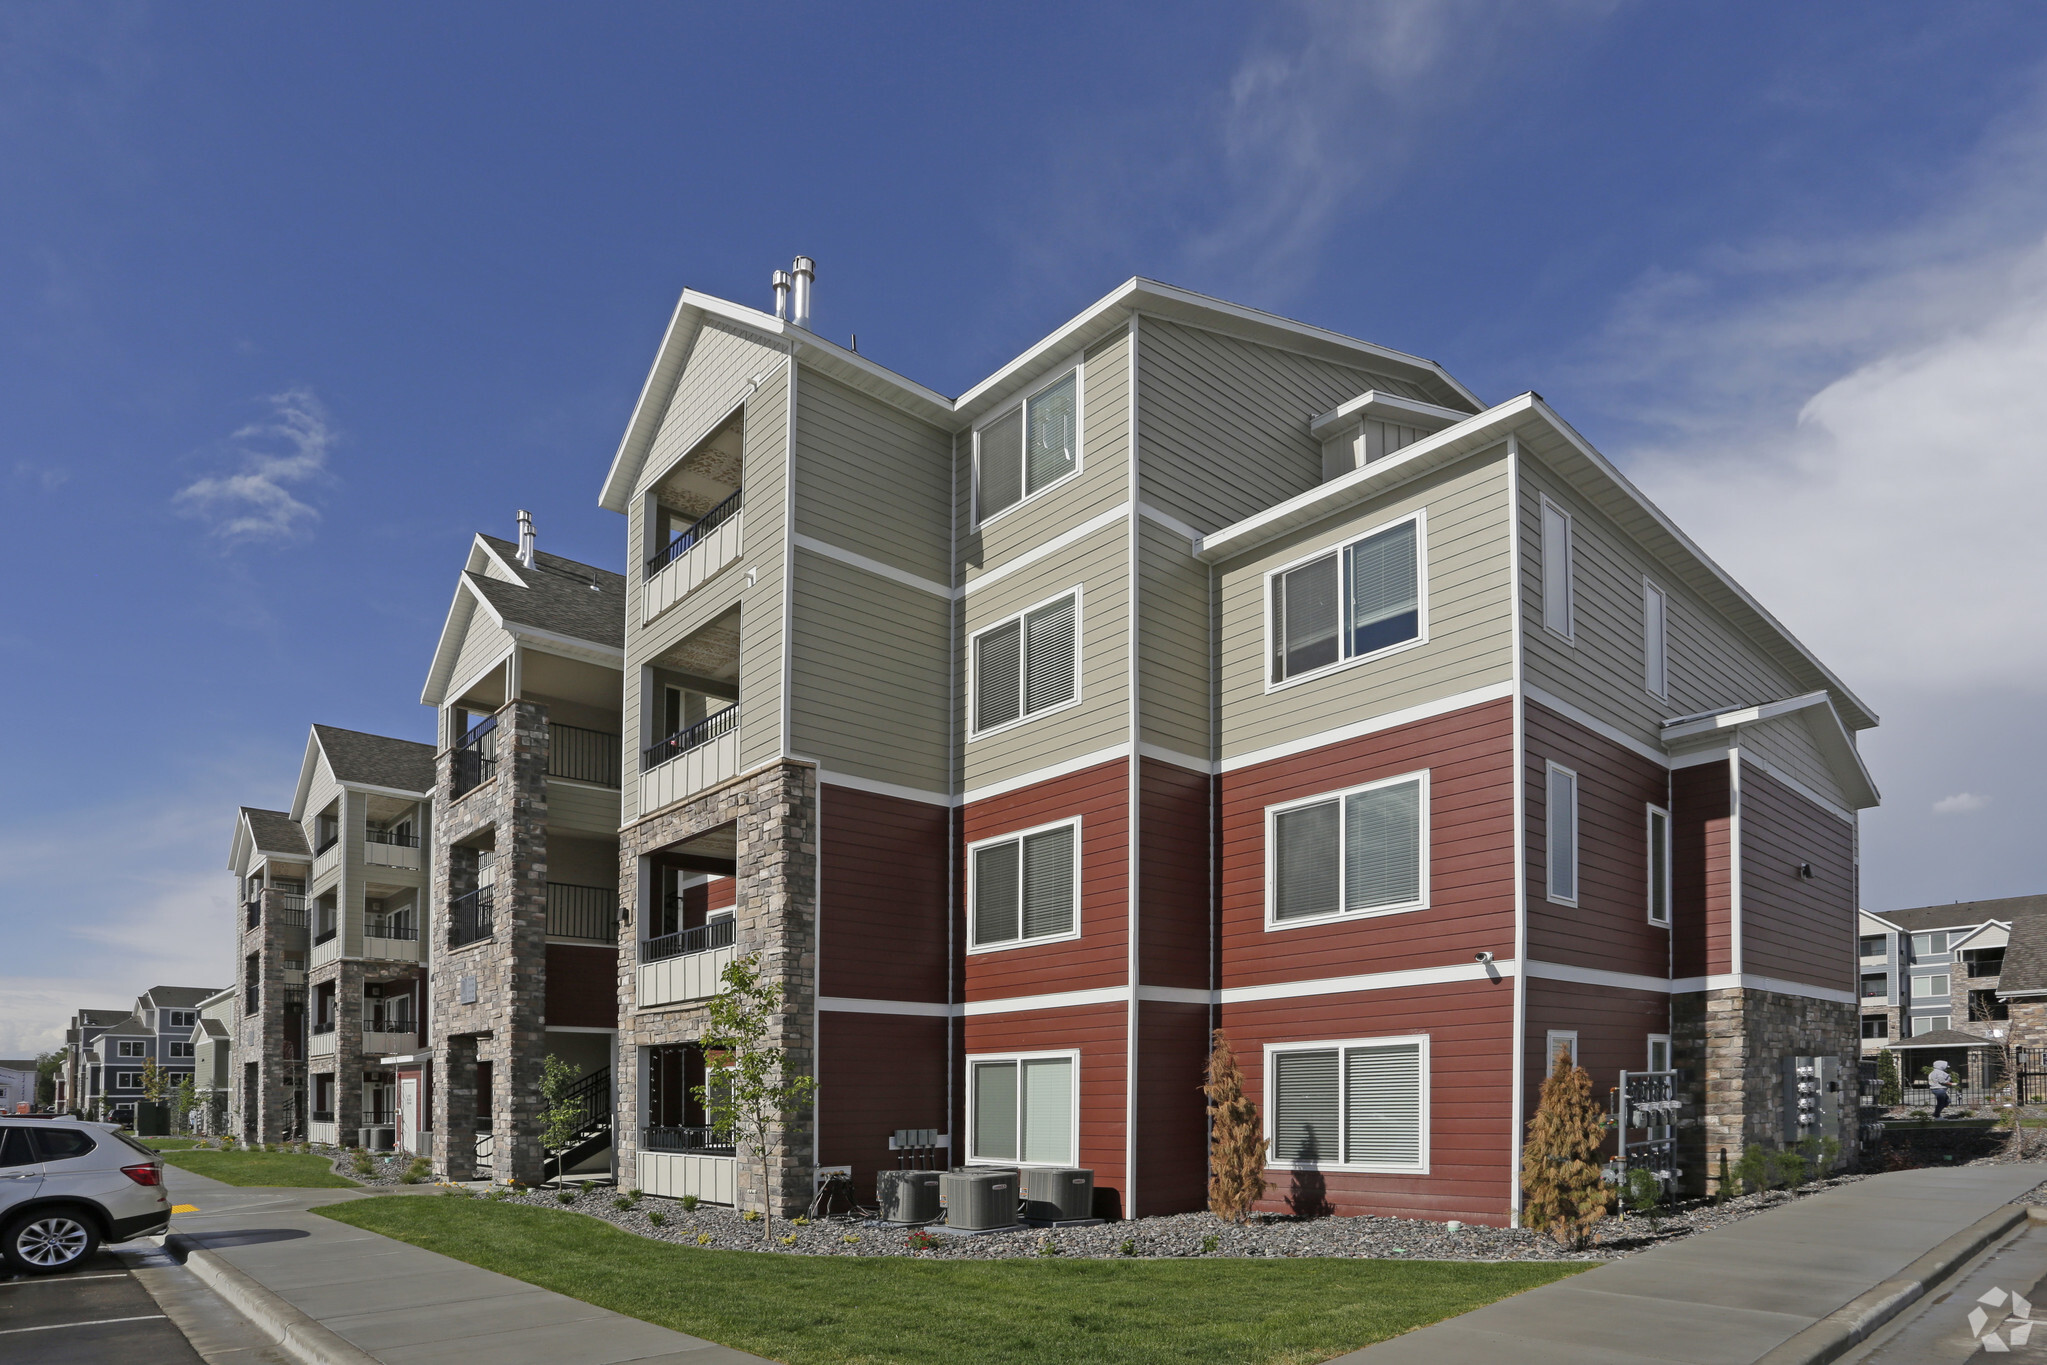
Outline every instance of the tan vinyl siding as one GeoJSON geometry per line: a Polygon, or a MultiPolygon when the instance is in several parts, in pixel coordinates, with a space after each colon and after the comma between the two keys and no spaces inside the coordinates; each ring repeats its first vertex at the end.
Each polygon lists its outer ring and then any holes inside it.
{"type": "MultiPolygon", "coordinates": [[[[584,833],[616,832],[621,823],[620,794],[617,790],[586,784],[550,779],[547,785],[548,807],[547,826],[584,833]]],[[[557,880],[575,880],[558,876],[557,880]]]]}
{"type": "Polygon", "coordinates": [[[960,584],[970,588],[978,577],[1128,500],[1128,334],[1119,334],[1099,344],[1085,356],[1082,394],[1080,470],[1066,481],[1011,508],[983,529],[973,526],[973,440],[970,432],[960,432],[956,462],[958,474],[956,510],[959,529],[960,584]]]}
{"type": "Polygon", "coordinates": [[[970,634],[1077,586],[1082,589],[1078,703],[961,744],[961,778],[967,790],[1006,780],[1128,742],[1127,528],[1119,520],[1067,548],[966,598],[957,665],[960,683],[959,724],[964,736],[970,723],[970,634]]]}
{"type": "Polygon", "coordinates": [[[1278,744],[1297,742],[1333,729],[1512,679],[1510,556],[1507,467],[1503,445],[1399,490],[1395,494],[1264,547],[1219,569],[1221,758],[1226,759],[1278,744]],[[1265,596],[1267,572],[1371,531],[1422,508],[1427,510],[1427,642],[1268,692],[1269,652],[1265,596]]]}
{"type": "Polygon", "coordinates": [[[795,504],[797,532],[943,585],[951,581],[952,436],[804,367],[798,382],[796,432],[798,484],[795,504]]]}
{"type": "Polygon", "coordinates": [[[365,922],[365,870],[363,848],[368,798],[357,792],[344,792],[341,830],[342,876],[338,903],[341,951],[344,957],[362,956],[365,922]]]}
{"type": "Polygon", "coordinates": [[[1411,383],[1148,316],[1140,322],[1138,374],[1140,476],[1143,501],[1204,532],[1215,531],[1322,483],[1323,445],[1308,432],[1311,420],[1370,389],[1436,402],[1411,383]]]}
{"type": "MultiPolygon", "coordinates": [[[[317,817],[342,795],[343,790],[334,778],[323,755],[315,759],[313,776],[308,784],[308,795],[302,814],[302,830],[309,849],[318,849],[317,817]]],[[[307,890],[308,903],[334,883],[329,881],[321,883],[309,882],[307,890]]],[[[318,857],[317,853],[307,861],[308,877],[318,857]]]]}
{"type": "Polygon", "coordinates": [[[828,771],[940,793],[948,791],[949,655],[950,601],[799,547],[796,556],[792,717],[792,749],[822,762],[828,771]]]}
{"type": "Polygon", "coordinates": [[[450,680],[449,702],[459,700],[463,693],[453,689],[470,687],[492,665],[509,653],[513,643],[510,634],[492,621],[480,606],[471,614],[450,680]]]}
{"type": "Polygon", "coordinates": [[[1211,757],[1210,599],[1208,566],[1192,557],[1188,540],[1148,519],[1139,519],[1139,625],[1140,737],[1144,741],[1202,761],[1211,757]]]}
{"type": "Polygon", "coordinates": [[[1525,570],[1522,591],[1527,682],[1660,751],[1660,721],[1670,717],[1787,698],[1806,691],[1670,573],[1655,566],[1645,552],[1577,496],[1539,462],[1523,454],[1520,520],[1525,570]],[[1565,641],[1544,627],[1541,573],[1541,499],[1545,494],[1572,517],[1575,642],[1565,641]],[[1643,582],[1645,574],[1666,593],[1668,700],[1655,697],[1645,689],[1643,582]]]}
{"type": "Polygon", "coordinates": [[[784,362],[783,354],[752,336],[716,318],[704,318],[642,467],[637,493],[644,493],[736,406],[746,395],[748,386],[758,375],[763,377],[784,362]]]}

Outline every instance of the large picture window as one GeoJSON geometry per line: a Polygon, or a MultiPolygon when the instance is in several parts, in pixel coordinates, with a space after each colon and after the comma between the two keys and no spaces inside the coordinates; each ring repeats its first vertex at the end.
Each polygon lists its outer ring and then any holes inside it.
{"type": "Polygon", "coordinates": [[[1070,475],[1078,470],[1079,397],[1078,370],[1071,371],[1035,392],[1016,407],[985,424],[977,434],[977,521],[985,522],[1070,475]]]}
{"type": "Polygon", "coordinates": [[[1074,1164],[1077,1147],[1077,1057],[1075,1053],[970,1058],[970,1160],[1068,1166],[1074,1164]]]}
{"type": "Polygon", "coordinates": [[[1006,947],[1073,937],[1078,933],[1078,821],[1072,821],[979,844],[970,849],[971,946],[975,949],[1006,947]]]}
{"type": "Polygon", "coordinates": [[[975,633],[972,644],[974,733],[982,734],[1072,703],[1078,699],[1077,653],[1078,649],[1079,591],[1075,590],[975,633]]]}
{"type": "Polygon", "coordinates": [[[1268,809],[1268,927],[1280,927],[1347,916],[1382,914],[1421,908],[1427,904],[1428,773],[1411,774],[1268,809]]]}
{"type": "Polygon", "coordinates": [[[1372,1171],[1426,1172],[1428,1167],[1427,1038],[1410,1037],[1268,1047],[1266,1057],[1269,1164],[1281,1168],[1332,1167],[1372,1171]]]}
{"type": "Polygon", "coordinates": [[[1547,895],[1549,900],[1575,905],[1578,895],[1578,796],[1577,773],[1550,762],[1547,767],[1546,814],[1547,895]]]}
{"type": "Polygon", "coordinates": [[[1418,641],[1423,637],[1423,523],[1418,515],[1270,575],[1271,621],[1271,682],[1277,684],[1418,641]]]}

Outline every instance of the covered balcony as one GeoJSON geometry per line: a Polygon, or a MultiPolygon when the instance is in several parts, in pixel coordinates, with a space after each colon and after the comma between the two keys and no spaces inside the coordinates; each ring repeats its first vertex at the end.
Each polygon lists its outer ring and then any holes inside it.
{"type": "Polygon", "coordinates": [[[639,919],[637,1004],[644,1007],[703,999],[718,992],[722,970],[736,957],[736,826],[728,824],[650,855],[646,864],[646,907],[639,919]]]}
{"type": "Polygon", "coordinates": [[[496,928],[495,906],[496,854],[491,844],[459,845],[450,850],[450,899],[445,912],[448,947],[452,949],[491,938],[496,928]]]}
{"type": "Polygon", "coordinates": [[[696,1090],[707,1081],[703,1051],[697,1043],[648,1047],[643,1053],[647,1083],[646,1125],[641,1129],[636,1169],[637,1184],[644,1192],[670,1198],[692,1195],[707,1203],[733,1204],[736,1197],[736,1151],[729,1137],[711,1126],[696,1090]]]}
{"type": "Polygon", "coordinates": [[[652,742],[642,748],[639,808],[644,815],[730,778],[738,772],[739,730],[740,616],[736,608],[714,619],[654,660],[643,708],[652,742]]]}
{"type": "Polygon", "coordinates": [[[642,625],[655,619],[738,558],[742,542],[743,418],[739,413],[700,442],[655,484],[646,529],[647,552],[642,591],[642,625]]]}

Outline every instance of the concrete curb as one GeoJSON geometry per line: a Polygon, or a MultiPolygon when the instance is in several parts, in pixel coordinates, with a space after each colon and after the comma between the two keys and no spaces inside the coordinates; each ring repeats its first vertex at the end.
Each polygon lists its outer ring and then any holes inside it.
{"type": "MultiPolygon", "coordinates": [[[[1826,1365],[1867,1339],[1977,1256],[2034,1215],[2030,1205],[2007,1205],[1944,1241],[1899,1272],[1759,1358],[1756,1365],[1826,1365]]],[[[2037,1210],[2039,1217],[2047,1222],[2047,1210],[2037,1210]]]]}
{"type": "Polygon", "coordinates": [[[217,1255],[200,1248],[181,1234],[174,1233],[147,1239],[177,1254],[194,1275],[303,1365],[381,1365],[377,1358],[358,1348],[217,1255]]]}

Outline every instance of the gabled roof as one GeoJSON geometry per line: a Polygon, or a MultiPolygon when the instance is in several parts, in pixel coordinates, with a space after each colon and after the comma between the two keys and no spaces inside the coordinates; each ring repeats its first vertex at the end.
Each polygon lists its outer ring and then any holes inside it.
{"type": "Polygon", "coordinates": [[[193,1008],[209,997],[217,993],[220,988],[207,988],[172,986],[154,986],[138,997],[138,1003],[145,1002],[154,1008],[193,1008]]]}
{"type": "Polygon", "coordinates": [[[1674,751],[1686,747],[1688,741],[1710,741],[1718,737],[1738,734],[1741,729],[1792,717],[1801,718],[1853,810],[1878,805],[1880,796],[1828,691],[1818,690],[1795,697],[1766,703],[1727,707],[1663,721],[1661,736],[1666,748],[1674,751]]]}
{"type": "Polygon", "coordinates": [[[1909,934],[1944,929],[1971,929],[1993,919],[2009,922],[2016,928],[2019,920],[2047,914],[2047,894],[1908,908],[1891,911],[1871,912],[1909,934]]]}
{"type": "Polygon", "coordinates": [[[1992,1040],[1982,1036],[1953,1029],[1944,1029],[1901,1039],[1891,1045],[1893,1050],[1928,1047],[1989,1047],[1999,1045],[1992,1040]]]}
{"type": "Polygon", "coordinates": [[[675,383],[707,318],[753,332],[765,344],[856,389],[948,430],[962,430],[1070,355],[1124,328],[1133,315],[1154,316],[1220,331],[1382,375],[1417,389],[1416,397],[1473,411],[1484,405],[1437,363],[1287,318],[1140,277],[1133,276],[956,399],[950,399],[773,315],[691,290],[684,290],[656,355],[600,495],[600,506],[623,513],[665,414],[675,383]]]}
{"type": "Polygon", "coordinates": [[[229,1035],[226,1025],[218,1019],[202,1015],[195,1024],[193,1042],[226,1040],[229,1035]]]}
{"type": "Polygon", "coordinates": [[[34,1071],[38,1068],[35,1059],[19,1060],[0,1059],[0,1070],[34,1071]]]}
{"type": "Polygon", "coordinates": [[[2036,914],[2013,919],[1997,990],[2000,996],[2047,994],[2047,916],[2036,914]]]}
{"type": "Polygon", "coordinates": [[[79,1009],[77,1015],[79,1027],[91,1027],[116,1024],[132,1016],[130,1011],[115,1009],[91,1009],[79,1009]]]}
{"type": "Polygon", "coordinates": [[[304,859],[310,858],[311,854],[302,827],[285,812],[240,807],[227,868],[240,876],[255,856],[265,854],[304,859]]]}
{"type": "Polygon", "coordinates": [[[105,1029],[94,1042],[111,1037],[132,1036],[153,1037],[155,1031],[145,1026],[138,1015],[132,1013],[121,1020],[105,1029]]]}
{"type": "Polygon", "coordinates": [[[289,818],[302,822],[317,763],[324,759],[333,778],[341,785],[374,789],[421,798],[430,797],[435,786],[435,747],[430,744],[313,724],[289,818]]]}
{"type": "Polygon", "coordinates": [[[476,535],[442,630],[421,699],[424,705],[444,705],[450,688],[471,681],[451,677],[476,612],[518,639],[546,650],[613,665],[623,661],[627,581],[621,574],[537,550],[533,569],[518,561],[516,544],[480,533],[476,535]]]}

